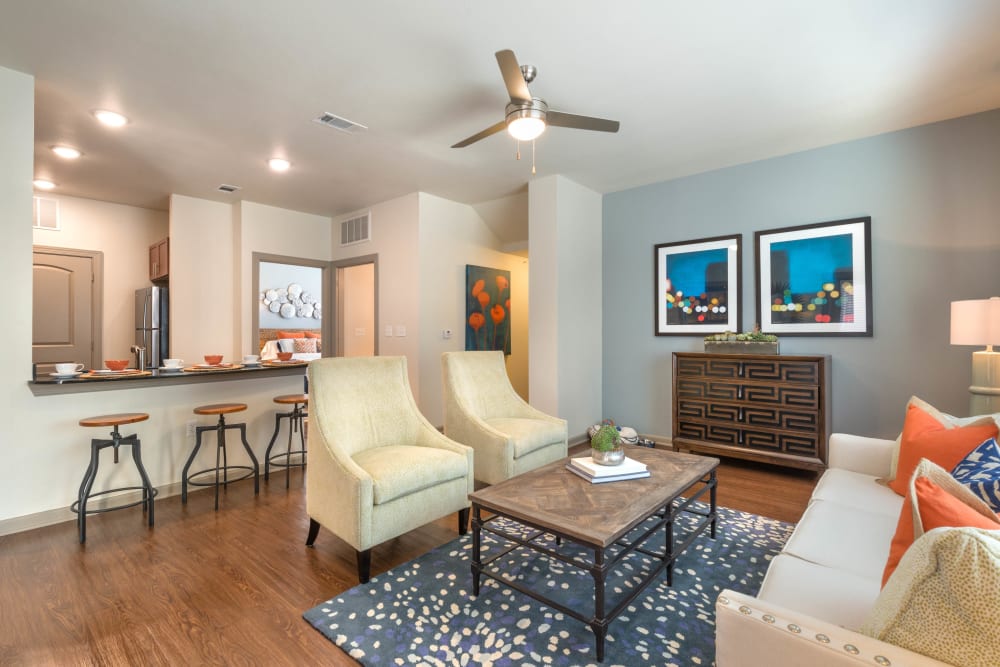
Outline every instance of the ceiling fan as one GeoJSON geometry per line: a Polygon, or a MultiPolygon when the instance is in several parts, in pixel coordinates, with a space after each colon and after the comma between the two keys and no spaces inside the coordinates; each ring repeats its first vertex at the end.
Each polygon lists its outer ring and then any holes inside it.
{"type": "Polygon", "coordinates": [[[607,132],[618,132],[620,122],[600,118],[571,114],[549,109],[545,100],[531,97],[527,84],[533,81],[537,74],[537,69],[530,65],[519,65],[515,55],[511,50],[500,50],[495,54],[511,101],[506,105],[505,119],[488,128],[453,145],[452,148],[462,148],[506,129],[511,136],[520,141],[531,141],[540,135],[549,125],[553,126],[607,132]]]}

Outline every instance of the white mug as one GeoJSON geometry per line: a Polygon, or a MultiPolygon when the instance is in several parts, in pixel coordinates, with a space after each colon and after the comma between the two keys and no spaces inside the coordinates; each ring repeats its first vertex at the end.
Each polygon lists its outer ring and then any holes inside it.
{"type": "Polygon", "coordinates": [[[244,364],[254,364],[258,363],[259,359],[259,355],[244,355],[242,360],[244,364]]]}
{"type": "Polygon", "coordinates": [[[169,368],[177,368],[181,367],[184,363],[182,359],[164,359],[163,362],[164,367],[169,368]]]}
{"type": "Polygon", "coordinates": [[[85,365],[81,363],[58,363],[54,365],[56,373],[62,375],[68,375],[73,373],[80,372],[84,369],[85,365]]]}

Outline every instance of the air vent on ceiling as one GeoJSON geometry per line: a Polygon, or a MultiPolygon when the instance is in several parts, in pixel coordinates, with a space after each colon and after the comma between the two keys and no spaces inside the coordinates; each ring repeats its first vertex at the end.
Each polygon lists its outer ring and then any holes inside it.
{"type": "Polygon", "coordinates": [[[240,186],[231,185],[227,184],[221,184],[217,189],[222,192],[228,193],[232,193],[242,189],[240,186]]]}
{"type": "Polygon", "coordinates": [[[371,237],[370,216],[370,211],[362,215],[345,220],[341,222],[341,246],[345,246],[370,241],[371,237]]]}
{"type": "Polygon", "coordinates": [[[367,126],[349,120],[327,112],[325,112],[312,121],[344,132],[353,133],[368,130],[367,126]]]}
{"type": "Polygon", "coordinates": [[[33,196],[33,228],[57,231],[60,230],[58,200],[49,198],[33,196]]]}

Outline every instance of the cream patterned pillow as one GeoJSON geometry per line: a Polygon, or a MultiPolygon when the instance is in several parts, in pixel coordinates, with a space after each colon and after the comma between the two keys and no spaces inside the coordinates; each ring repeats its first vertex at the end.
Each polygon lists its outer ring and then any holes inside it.
{"type": "Polygon", "coordinates": [[[316,339],[310,338],[294,338],[294,353],[313,353],[317,352],[317,343],[316,339]]]}
{"type": "Polygon", "coordinates": [[[880,594],[861,632],[867,635],[953,665],[965,667],[995,667],[1000,653],[1000,571],[1000,531],[971,528],[937,528],[924,534],[907,550],[895,572],[880,594]]]}

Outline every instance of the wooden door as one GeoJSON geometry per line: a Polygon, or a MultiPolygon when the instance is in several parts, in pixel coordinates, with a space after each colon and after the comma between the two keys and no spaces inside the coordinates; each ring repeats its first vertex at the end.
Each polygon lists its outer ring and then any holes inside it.
{"type": "Polygon", "coordinates": [[[51,364],[62,362],[84,363],[88,368],[101,368],[100,332],[101,324],[101,253],[68,249],[36,247],[33,253],[33,324],[32,351],[33,363],[40,364],[38,372],[49,372],[51,364]]]}

